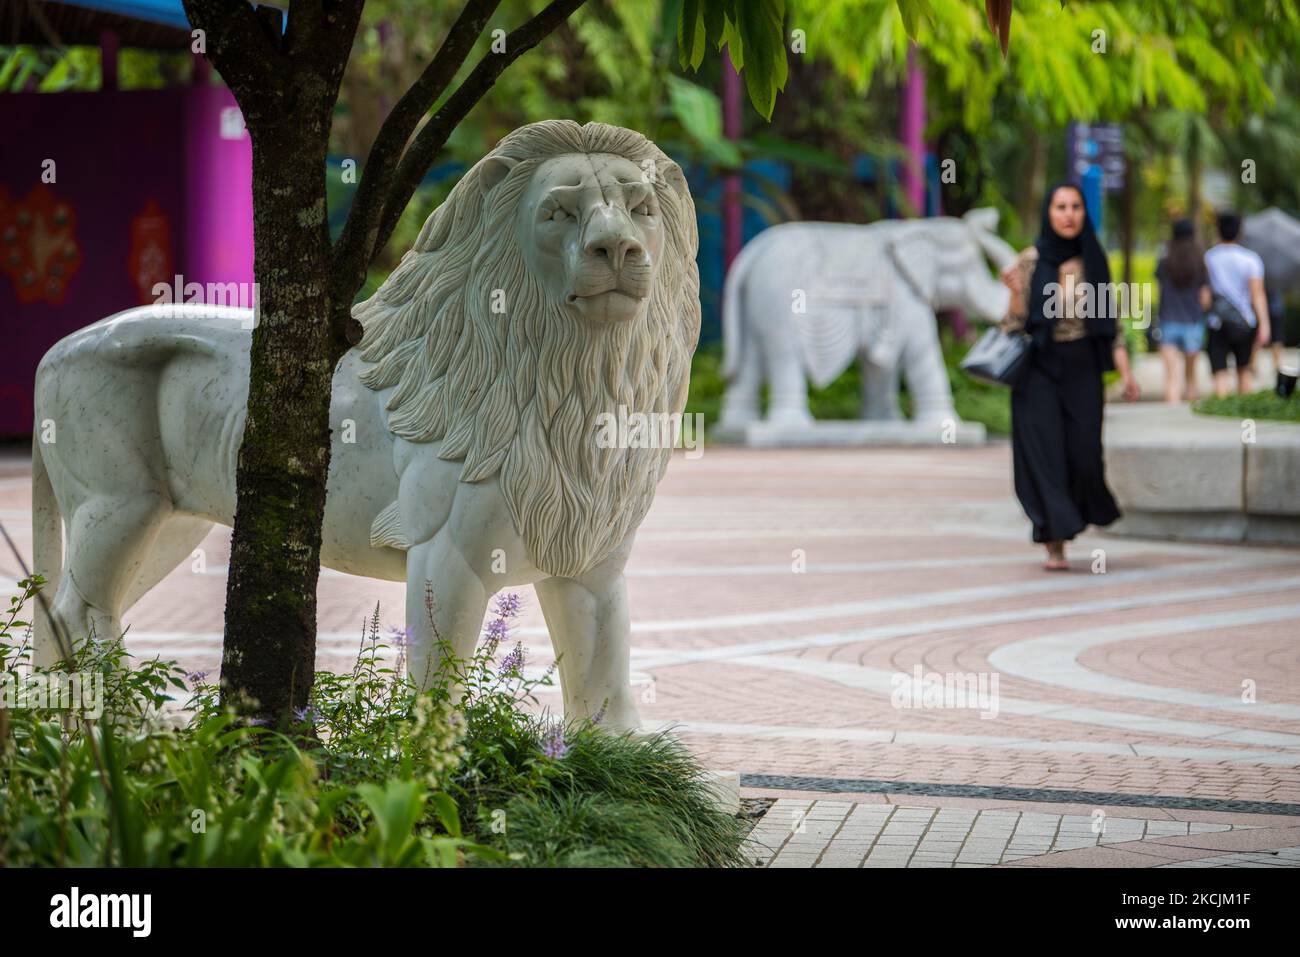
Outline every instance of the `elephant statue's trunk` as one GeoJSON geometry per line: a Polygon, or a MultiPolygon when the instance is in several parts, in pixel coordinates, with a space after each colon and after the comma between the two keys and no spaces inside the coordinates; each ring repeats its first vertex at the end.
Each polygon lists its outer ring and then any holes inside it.
{"type": "Polygon", "coordinates": [[[1014,262],[1017,254],[1014,248],[999,237],[996,232],[998,217],[996,208],[981,208],[967,212],[963,218],[979,246],[997,270],[1001,271],[1014,262]]]}

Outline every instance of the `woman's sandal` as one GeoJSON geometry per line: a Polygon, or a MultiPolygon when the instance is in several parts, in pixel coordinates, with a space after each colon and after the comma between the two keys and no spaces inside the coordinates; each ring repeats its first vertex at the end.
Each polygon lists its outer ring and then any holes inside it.
{"type": "Polygon", "coordinates": [[[1070,566],[1068,561],[1065,557],[1063,548],[1059,555],[1053,555],[1049,549],[1048,558],[1043,567],[1047,571],[1068,571],[1070,566]]]}

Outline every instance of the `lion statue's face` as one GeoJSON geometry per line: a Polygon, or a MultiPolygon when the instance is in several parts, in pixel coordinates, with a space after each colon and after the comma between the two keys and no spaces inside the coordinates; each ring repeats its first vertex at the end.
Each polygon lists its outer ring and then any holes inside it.
{"type": "Polygon", "coordinates": [[[361,381],[376,391],[389,390],[385,403],[391,433],[411,443],[436,442],[438,458],[463,462],[460,482],[498,481],[512,519],[538,569],[570,578],[592,567],[628,538],[645,514],[672,450],[638,443],[609,448],[597,441],[602,413],[681,413],[700,324],[695,210],[682,169],[640,133],[603,124],[546,119],[510,133],[466,174],[429,218],[412,249],[371,299],[353,308],[364,329],[361,381]]]}
{"type": "Polygon", "coordinates": [[[553,304],[561,303],[579,317],[596,324],[629,322],[644,317],[665,249],[664,228],[654,186],[636,163],[612,154],[569,154],[549,159],[537,167],[519,205],[516,222],[518,241],[529,271],[553,304]]]}

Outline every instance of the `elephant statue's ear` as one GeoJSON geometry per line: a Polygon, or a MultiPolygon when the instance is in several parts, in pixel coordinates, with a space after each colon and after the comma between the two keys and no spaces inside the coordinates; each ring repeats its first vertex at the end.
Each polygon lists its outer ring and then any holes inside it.
{"type": "Polygon", "coordinates": [[[899,273],[922,301],[928,303],[933,300],[937,290],[938,268],[936,252],[933,239],[927,235],[916,235],[913,230],[910,235],[897,237],[889,242],[887,247],[889,255],[899,273]]]}

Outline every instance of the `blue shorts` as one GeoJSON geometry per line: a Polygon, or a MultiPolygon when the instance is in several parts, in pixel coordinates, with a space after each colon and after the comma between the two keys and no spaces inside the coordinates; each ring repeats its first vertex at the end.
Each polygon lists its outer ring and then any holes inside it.
{"type": "Polygon", "coordinates": [[[1185,353],[1193,354],[1201,351],[1205,342],[1205,325],[1200,322],[1161,322],[1159,326],[1160,336],[1160,345],[1179,349],[1185,353]]]}

